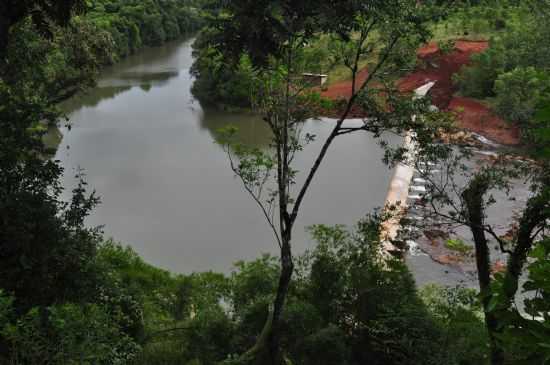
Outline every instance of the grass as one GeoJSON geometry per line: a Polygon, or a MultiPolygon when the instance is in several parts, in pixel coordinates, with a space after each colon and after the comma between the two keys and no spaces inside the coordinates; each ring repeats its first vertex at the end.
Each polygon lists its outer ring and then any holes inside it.
{"type": "Polygon", "coordinates": [[[464,28],[457,24],[450,22],[447,23],[441,23],[437,24],[432,27],[433,36],[432,39],[433,41],[442,42],[459,39],[474,41],[480,41],[490,39],[496,32],[487,30],[485,31],[468,31],[466,35],[464,28]]]}
{"type": "Polygon", "coordinates": [[[487,40],[493,37],[508,31],[512,27],[520,26],[531,16],[529,8],[518,6],[509,6],[509,7],[489,5],[479,5],[477,6],[468,6],[464,8],[458,9],[452,14],[445,21],[436,23],[431,27],[434,41],[446,41],[459,38],[472,41],[487,40]]]}

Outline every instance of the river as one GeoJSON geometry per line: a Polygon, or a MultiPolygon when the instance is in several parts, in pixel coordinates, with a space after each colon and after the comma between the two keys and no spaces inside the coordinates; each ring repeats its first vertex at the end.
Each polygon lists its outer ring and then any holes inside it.
{"type": "MultiPolygon", "coordinates": [[[[216,130],[229,124],[237,125],[241,141],[265,147],[269,140],[269,132],[264,123],[255,115],[231,113],[203,107],[190,93],[193,80],[189,72],[192,62],[191,40],[182,40],[157,48],[147,49],[103,71],[96,88],[63,104],[70,118],[71,129],[62,128],[63,138],[56,156],[65,168],[64,185],[69,188],[75,185],[74,175],[79,168],[84,169],[90,187],[96,190],[102,201],[86,222],[92,226],[102,226],[106,236],[132,246],[147,262],[172,271],[184,273],[208,270],[228,272],[236,260],[256,258],[263,253],[277,253],[277,246],[258,208],[231,172],[226,154],[214,141],[216,130]]],[[[370,134],[353,134],[336,140],[320,170],[304,202],[293,241],[295,253],[300,253],[314,244],[304,228],[313,224],[353,224],[370,212],[383,205],[392,171],[382,162],[383,152],[370,134]]],[[[412,266],[422,282],[443,274],[446,269],[420,258],[412,261],[412,266]]],[[[329,132],[334,122],[329,118],[306,122],[305,131],[317,135],[320,142],[329,132]]],[[[305,147],[297,160],[297,167],[302,173],[310,166],[320,147],[319,141],[305,147]]]]}

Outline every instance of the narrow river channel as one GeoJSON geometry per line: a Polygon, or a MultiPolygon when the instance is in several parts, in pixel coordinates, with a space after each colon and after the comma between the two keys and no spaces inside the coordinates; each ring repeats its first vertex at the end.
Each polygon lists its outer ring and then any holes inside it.
{"type": "MultiPolygon", "coordinates": [[[[147,262],[181,273],[209,270],[228,272],[236,260],[256,258],[263,253],[276,253],[277,246],[257,206],[248,196],[230,169],[226,155],[214,141],[216,130],[229,124],[236,125],[244,142],[262,146],[267,144],[269,133],[262,121],[254,115],[229,113],[202,107],[190,92],[193,80],[189,72],[192,62],[191,40],[183,40],[143,51],[103,71],[96,88],[65,103],[63,107],[70,117],[71,129],[62,129],[64,136],[56,156],[65,168],[64,185],[69,188],[75,185],[74,175],[79,167],[85,170],[89,186],[96,190],[103,202],[86,222],[92,226],[102,225],[106,236],[132,246],[147,262]]],[[[332,148],[315,181],[305,202],[294,238],[294,249],[297,254],[314,245],[304,228],[313,224],[353,224],[366,214],[383,205],[392,171],[382,163],[382,151],[370,134],[357,134],[340,138],[332,148]]],[[[321,141],[328,133],[334,121],[325,119],[307,122],[305,132],[316,134],[321,141]]],[[[297,161],[297,168],[303,172],[311,163],[320,147],[318,141],[306,147],[297,161]]],[[[415,269],[422,275],[422,266],[415,269]]]]}

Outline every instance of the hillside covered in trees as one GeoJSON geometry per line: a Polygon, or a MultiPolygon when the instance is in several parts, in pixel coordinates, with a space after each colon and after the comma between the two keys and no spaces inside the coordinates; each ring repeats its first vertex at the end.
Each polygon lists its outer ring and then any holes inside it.
{"type": "MultiPolygon", "coordinates": [[[[0,187],[0,364],[27,365],[101,364],[156,365],[286,364],[315,365],[402,365],[431,364],[468,365],[550,364],[550,109],[550,2],[543,0],[428,1],[404,0],[376,1],[123,0],[7,1],[0,4],[0,187]],[[132,249],[104,236],[100,227],[89,227],[85,221],[101,201],[80,169],[77,174],[78,185],[68,194],[62,183],[63,168],[44,144],[45,125],[57,125],[65,120],[58,103],[94,86],[101,69],[147,47],[154,47],[196,31],[193,93],[204,103],[252,109],[270,129],[270,139],[266,149],[237,142],[234,126],[218,131],[216,143],[229,159],[227,164],[266,221],[278,253],[235,263],[232,272],[172,273],[149,264],[132,249]],[[471,245],[455,240],[446,241],[456,251],[470,252],[477,270],[478,289],[429,285],[419,288],[403,259],[409,237],[394,239],[389,250],[383,227],[402,207],[388,206],[346,226],[314,225],[308,229],[314,243],[305,253],[294,252],[296,220],[334,140],[365,131],[376,137],[388,166],[411,165],[427,184],[421,204],[445,224],[464,227],[474,237],[471,245]],[[452,98],[470,98],[521,132],[521,144],[471,169],[472,147],[445,137],[457,134],[464,108],[452,109],[452,98]],[[436,108],[438,93],[420,99],[401,86],[409,75],[425,75],[442,68],[446,55],[462,52],[459,42],[481,41],[488,45],[469,55],[462,66],[443,80],[448,90],[446,106],[436,108]],[[530,194],[505,228],[489,219],[495,191],[508,195],[518,180],[524,181],[530,194]],[[331,129],[308,170],[298,171],[293,162],[306,146],[320,137],[301,130],[306,122],[328,113],[331,129]],[[410,139],[416,151],[386,143],[381,137],[390,132],[410,139]],[[328,73],[328,85],[313,85],[302,78],[305,72],[328,73]],[[499,271],[491,268],[491,255],[497,251],[508,259],[499,271]],[[431,180],[432,165],[446,171],[441,180],[431,180]],[[345,124],[350,117],[359,117],[358,124],[345,124]],[[336,98],[330,87],[344,92],[336,98]]],[[[417,223],[396,219],[407,232],[425,229],[417,223]]]]}
{"type": "MultiPolygon", "coordinates": [[[[76,93],[93,85],[100,69],[105,66],[114,63],[144,47],[157,46],[195,31],[201,26],[200,1],[158,0],[143,1],[139,0],[95,0],[80,3],[78,9],[83,10],[74,14],[63,27],[50,23],[49,18],[29,17],[14,18],[15,22],[9,31],[11,41],[1,53],[6,58],[3,67],[3,78],[6,83],[24,85],[39,89],[54,102],[65,100],[76,93]]],[[[12,5],[6,4],[16,14],[17,7],[24,7],[23,3],[14,1],[12,5]]],[[[34,14],[39,14],[43,9],[33,10],[31,3],[29,10],[34,14]]]]}

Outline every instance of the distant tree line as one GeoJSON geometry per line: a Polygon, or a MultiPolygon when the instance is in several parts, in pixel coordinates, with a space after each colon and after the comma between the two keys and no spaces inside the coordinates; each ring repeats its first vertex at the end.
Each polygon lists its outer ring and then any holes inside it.
{"type": "Polygon", "coordinates": [[[85,3],[74,1],[72,10],[68,10],[64,7],[60,10],[55,7],[43,6],[38,0],[33,7],[25,2],[17,2],[12,5],[13,17],[5,23],[11,23],[9,30],[1,30],[3,39],[9,37],[9,42],[3,41],[0,45],[0,73],[5,83],[38,89],[53,102],[59,102],[82,90],[94,85],[98,72],[102,66],[114,63],[146,46],[157,46],[197,30],[202,24],[200,0],[94,0],[85,3]],[[59,11],[68,16],[65,20],[54,22],[59,11]],[[18,6],[20,11],[16,13],[18,6]]]}

